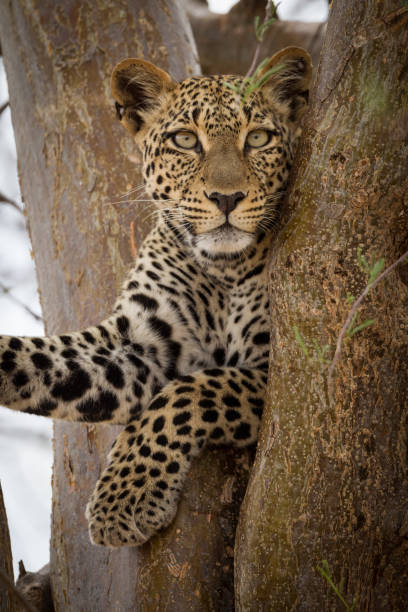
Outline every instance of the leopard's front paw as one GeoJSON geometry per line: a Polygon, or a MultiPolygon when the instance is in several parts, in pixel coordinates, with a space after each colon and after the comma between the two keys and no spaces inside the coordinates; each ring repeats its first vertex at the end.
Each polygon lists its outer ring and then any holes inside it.
{"type": "Polygon", "coordinates": [[[141,531],[136,524],[132,510],[129,506],[130,514],[126,511],[126,507],[115,511],[111,508],[107,509],[96,502],[91,501],[88,505],[86,511],[86,516],[88,521],[90,538],[93,544],[102,546],[106,546],[114,548],[124,546],[136,546],[141,545],[149,539],[149,535],[141,531]]]}
{"type": "Polygon", "coordinates": [[[177,508],[174,496],[165,495],[163,490],[160,486],[160,481],[155,483],[153,479],[148,487],[143,478],[135,480],[124,487],[115,482],[112,475],[105,473],[95,490],[86,510],[86,515],[89,525],[90,540],[95,544],[110,547],[133,546],[139,546],[143,544],[160,529],[166,526],[173,520],[177,508]]]}

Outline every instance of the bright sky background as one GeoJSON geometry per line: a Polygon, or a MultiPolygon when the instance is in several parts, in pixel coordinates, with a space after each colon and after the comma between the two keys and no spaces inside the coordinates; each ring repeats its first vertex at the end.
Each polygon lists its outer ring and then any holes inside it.
{"type": "MultiPolygon", "coordinates": [[[[317,21],[326,21],[328,13],[328,0],[282,0],[279,5],[278,10],[278,14],[281,19],[286,20],[317,21]]],[[[209,0],[208,3],[211,10],[215,12],[224,13],[228,12],[232,5],[236,4],[236,0],[209,0]]]]}

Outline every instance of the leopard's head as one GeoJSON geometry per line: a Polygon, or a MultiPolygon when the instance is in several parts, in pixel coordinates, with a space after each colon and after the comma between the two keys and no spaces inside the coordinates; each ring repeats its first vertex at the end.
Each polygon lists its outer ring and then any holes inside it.
{"type": "Polygon", "coordinates": [[[293,158],[293,147],[299,132],[299,121],[306,107],[311,74],[311,61],[307,52],[294,46],[278,52],[263,69],[263,74],[273,69],[272,73],[247,99],[236,90],[244,91],[242,77],[228,76],[193,77],[177,83],[165,72],[144,60],[128,59],[117,65],[113,72],[111,84],[119,115],[123,124],[133,135],[143,155],[143,169],[147,191],[167,218],[195,250],[216,256],[229,255],[242,251],[273,224],[278,202],[284,189],[293,158]]]}

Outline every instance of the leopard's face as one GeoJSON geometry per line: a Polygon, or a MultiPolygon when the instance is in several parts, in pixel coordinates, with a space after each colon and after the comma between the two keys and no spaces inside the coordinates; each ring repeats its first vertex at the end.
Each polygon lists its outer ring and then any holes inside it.
{"type": "MultiPolygon", "coordinates": [[[[224,252],[231,253],[244,249],[253,241],[259,231],[269,229],[274,218],[278,198],[284,188],[292,160],[292,134],[278,108],[270,107],[261,95],[255,96],[244,106],[238,95],[227,87],[225,77],[190,79],[183,82],[172,91],[165,109],[149,129],[143,143],[143,163],[147,189],[158,205],[182,232],[192,246],[213,253],[224,252]]],[[[233,79],[235,85],[242,79],[233,79]]]]}
{"type": "MultiPolygon", "coordinates": [[[[179,230],[179,234],[197,251],[216,256],[233,254],[242,251],[254,241],[260,233],[270,229],[275,217],[277,205],[286,183],[293,156],[293,146],[298,134],[298,120],[305,105],[304,90],[310,66],[303,50],[303,55],[296,57],[301,85],[288,97],[283,95],[278,82],[259,89],[244,102],[237,92],[243,78],[219,76],[191,78],[176,84],[162,71],[141,60],[125,60],[115,69],[112,81],[113,92],[120,105],[124,124],[133,133],[143,154],[143,169],[147,191],[168,221],[179,230]]],[[[296,78],[292,62],[288,77],[281,74],[280,81],[288,91],[296,78]]]]}

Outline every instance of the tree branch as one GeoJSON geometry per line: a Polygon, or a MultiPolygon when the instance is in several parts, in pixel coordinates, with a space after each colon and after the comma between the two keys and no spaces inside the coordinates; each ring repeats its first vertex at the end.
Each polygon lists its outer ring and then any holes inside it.
{"type": "Polygon", "coordinates": [[[340,357],[342,342],[354,316],[363,300],[374,287],[402,262],[408,258],[408,250],[404,254],[382,272],[372,283],[369,283],[359,297],[355,300],[337,339],[336,350],[328,371],[328,376],[327,381],[328,383],[329,397],[332,397],[333,374],[340,357]]]}
{"type": "Polygon", "coordinates": [[[4,295],[6,295],[15,303],[21,307],[37,321],[42,322],[43,320],[41,316],[36,314],[33,310],[18,298],[11,293],[9,288],[0,281],[0,291],[2,291],[4,295]]]}
{"type": "Polygon", "coordinates": [[[0,115],[2,114],[5,109],[6,111],[6,109],[9,105],[9,101],[6,101],[5,103],[0,106],[0,115]]]}
{"type": "MultiPolygon", "coordinates": [[[[264,33],[263,32],[258,41],[250,67],[247,72],[244,78],[248,78],[252,76],[255,71],[257,67],[260,53],[263,42],[263,37],[264,33]]],[[[265,12],[265,16],[261,28],[264,27],[266,28],[268,23],[272,16],[272,8],[274,9],[276,14],[276,9],[273,0],[267,0],[266,5],[265,12]]]]}
{"type": "Polygon", "coordinates": [[[0,202],[8,204],[12,206],[16,209],[21,213],[23,213],[23,210],[15,200],[13,200],[0,191],[0,202]]]}

